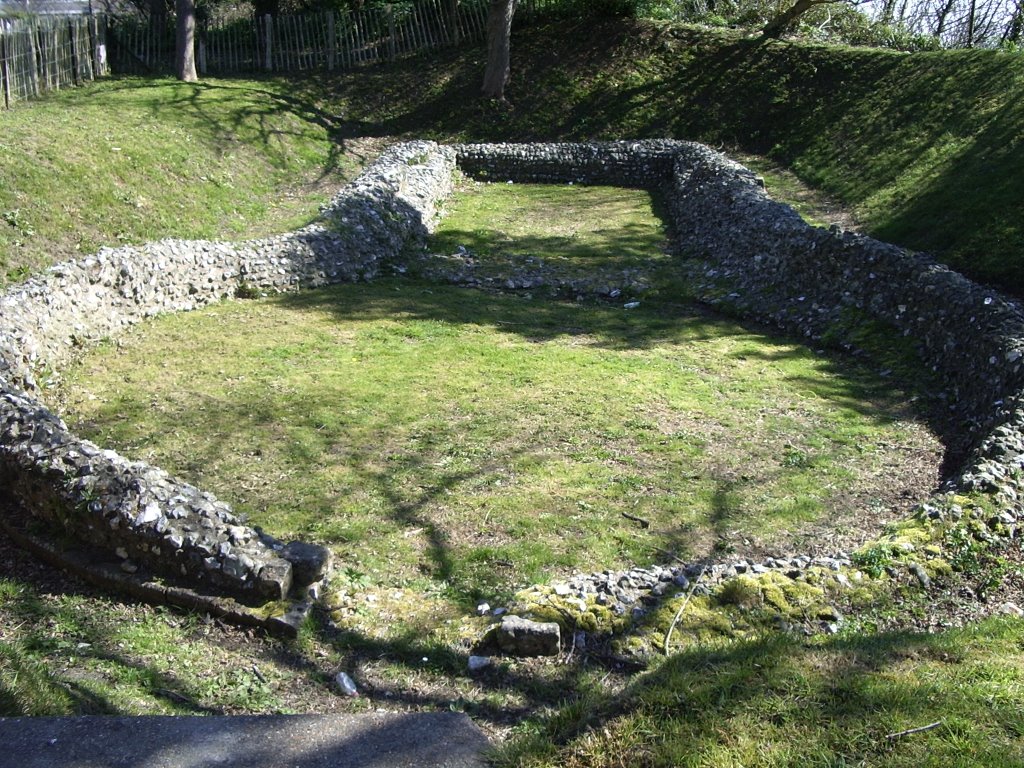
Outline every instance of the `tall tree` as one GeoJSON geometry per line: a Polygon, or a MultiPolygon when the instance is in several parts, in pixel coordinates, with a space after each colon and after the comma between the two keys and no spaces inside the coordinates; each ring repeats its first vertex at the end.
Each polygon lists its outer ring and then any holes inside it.
{"type": "Polygon", "coordinates": [[[482,89],[483,95],[487,98],[505,101],[504,91],[510,76],[510,40],[512,20],[518,0],[490,0],[487,25],[488,47],[488,55],[482,89]]]}
{"type": "Polygon", "coordinates": [[[166,0],[149,0],[147,3],[150,27],[157,39],[163,39],[167,26],[169,11],[166,0]]]}
{"type": "Polygon", "coordinates": [[[175,73],[178,79],[187,82],[194,82],[198,80],[195,63],[194,47],[195,41],[196,11],[195,0],[176,0],[175,7],[177,16],[175,73]]]}
{"type": "Polygon", "coordinates": [[[794,4],[785,9],[768,21],[762,32],[762,39],[776,39],[780,37],[793,27],[800,16],[816,6],[835,2],[839,0],[797,0],[794,4]]]}

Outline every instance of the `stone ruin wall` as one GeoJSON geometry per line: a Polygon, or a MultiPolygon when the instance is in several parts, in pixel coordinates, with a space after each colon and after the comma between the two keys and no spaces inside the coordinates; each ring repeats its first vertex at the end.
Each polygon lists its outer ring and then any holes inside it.
{"type": "Polygon", "coordinates": [[[38,400],[37,372],[59,370],[79,348],[156,314],[189,310],[233,295],[242,284],[259,291],[278,292],[374,277],[382,260],[393,257],[411,242],[423,238],[440,202],[450,194],[454,151],[418,141],[389,150],[326,206],[318,222],[288,235],[238,243],[168,241],[101,251],[93,257],[57,265],[0,297],[0,482],[33,514],[59,524],[70,536],[118,553],[129,569],[140,563],[158,573],[209,587],[252,604],[278,600],[318,579],[327,550],[296,542],[287,545],[243,524],[226,503],[143,462],[135,462],[73,435],[61,419],[38,400]]]}
{"type": "Polygon", "coordinates": [[[688,142],[660,140],[598,144],[458,145],[458,165],[473,176],[497,180],[600,183],[665,189],[678,250],[688,260],[702,300],[740,315],[766,322],[808,339],[849,338],[858,325],[879,321],[914,341],[924,363],[934,372],[957,434],[952,450],[963,458],[949,485],[957,490],[993,493],[1002,506],[1019,511],[1018,494],[1024,494],[1019,475],[1024,464],[1024,358],[1024,313],[1016,302],[973,282],[927,257],[862,235],[807,225],[789,206],[770,200],[756,174],[705,146],[688,142]]]}
{"type": "Polygon", "coordinates": [[[1003,507],[1018,513],[1019,474],[1024,461],[1024,415],[1018,403],[1024,383],[1024,315],[1016,304],[919,255],[858,235],[808,226],[789,207],[769,200],[753,173],[700,144],[663,140],[598,144],[461,145],[453,148],[419,141],[392,148],[327,205],[319,222],[289,235],[234,244],[173,241],[102,251],[94,257],[56,266],[0,298],[0,480],[35,514],[61,523],[69,532],[162,572],[213,586],[250,603],[278,599],[315,578],[296,553],[310,545],[285,545],[240,523],[227,504],[144,463],[132,461],[73,436],[61,420],[37,400],[36,372],[61,368],[79,347],[155,314],[189,309],[230,296],[243,284],[262,291],[283,291],[375,277],[382,262],[425,235],[439,204],[450,194],[456,165],[470,175],[498,180],[598,183],[666,189],[677,239],[706,301],[815,340],[866,320],[882,321],[918,342],[923,360],[938,374],[951,415],[961,424],[967,458],[950,484],[957,490],[991,492],[1003,507]]]}

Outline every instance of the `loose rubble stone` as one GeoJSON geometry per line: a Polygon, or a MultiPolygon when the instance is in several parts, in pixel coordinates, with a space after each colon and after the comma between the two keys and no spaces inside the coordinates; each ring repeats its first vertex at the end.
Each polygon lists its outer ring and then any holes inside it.
{"type": "Polygon", "coordinates": [[[505,653],[516,656],[544,656],[557,655],[560,647],[560,626],[553,622],[536,622],[513,615],[504,616],[495,633],[495,639],[500,649],[505,653]]]}
{"type": "Polygon", "coordinates": [[[294,540],[282,548],[279,552],[280,556],[291,564],[292,570],[293,588],[302,589],[322,580],[330,571],[333,556],[330,549],[324,546],[294,540]]]}
{"type": "Polygon", "coordinates": [[[909,564],[908,569],[913,576],[917,579],[922,588],[927,589],[931,587],[931,579],[923,567],[918,563],[909,564]]]}

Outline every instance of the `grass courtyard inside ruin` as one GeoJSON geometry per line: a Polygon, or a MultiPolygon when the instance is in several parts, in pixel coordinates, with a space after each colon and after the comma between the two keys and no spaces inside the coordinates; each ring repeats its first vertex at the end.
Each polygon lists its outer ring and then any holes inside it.
{"type": "Polygon", "coordinates": [[[156,464],[214,493],[276,536],[321,541],[336,550],[340,586],[360,595],[359,611],[379,633],[465,611],[482,599],[498,605],[521,587],[572,572],[719,555],[839,548],[877,532],[878,519],[895,517],[936,485],[941,446],[913,411],[912,395],[868,367],[694,308],[665,274],[664,234],[647,192],[617,189],[492,184],[464,186],[430,245],[434,250],[464,249],[496,269],[506,260],[539,260],[578,273],[617,267],[615,253],[631,268],[646,267],[657,282],[632,310],[619,300],[558,301],[541,292],[487,292],[400,278],[251,301],[224,302],[198,312],[161,318],[91,352],[67,377],[58,393],[72,427],[100,444],[156,464]],[[417,611],[402,611],[398,626],[372,621],[377,610],[396,594],[414,595],[417,611]]]}

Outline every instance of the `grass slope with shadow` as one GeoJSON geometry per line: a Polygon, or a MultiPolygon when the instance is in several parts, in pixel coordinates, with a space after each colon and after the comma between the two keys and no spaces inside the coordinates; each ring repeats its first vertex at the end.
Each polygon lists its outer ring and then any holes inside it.
{"type": "Polygon", "coordinates": [[[336,119],[288,95],[280,83],[252,81],[184,83],[161,79],[119,78],[60,92],[0,114],[0,287],[58,261],[91,255],[96,249],[171,237],[236,239],[288,231],[315,219],[318,209],[364,160],[361,151],[340,137],[336,119]]]}
{"type": "Polygon", "coordinates": [[[1024,197],[1024,56],[989,50],[907,53],[801,42],[759,42],[732,32],[635,21],[591,19],[520,28],[513,37],[509,107],[484,103],[477,97],[485,53],[479,47],[439,52],[383,68],[294,81],[297,94],[331,113],[344,114],[347,135],[394,135],[480,141],[543,141],[667,137],[694,140],[769,156],[852,209],[862,227],[880,238],[929,252],[976,279],[1019,294],[1024,290],[1024,214],[1020,202],[1024,197]]]}

